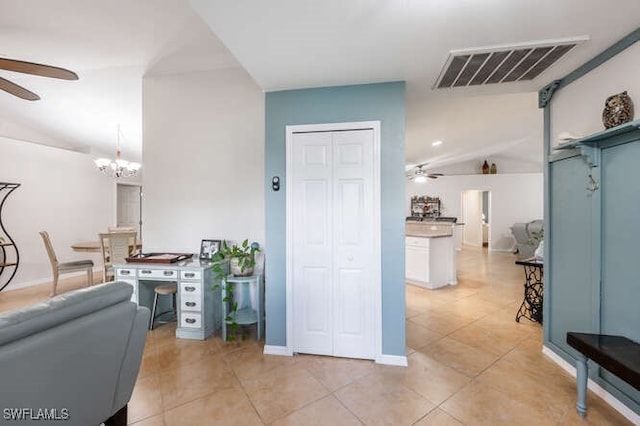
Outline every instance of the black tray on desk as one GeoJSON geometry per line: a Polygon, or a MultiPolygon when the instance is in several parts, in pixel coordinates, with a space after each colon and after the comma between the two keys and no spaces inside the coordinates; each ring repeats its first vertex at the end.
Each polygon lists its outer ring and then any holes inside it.
{"type": "Polygon", "coordinates": [[[160,252],[156,253],[143,253],[128,257],[125,259],[127,263],[152,263],[169,264],[188,259],[189,259],[194,255],[191,253],[165,253],[160,252]]]}

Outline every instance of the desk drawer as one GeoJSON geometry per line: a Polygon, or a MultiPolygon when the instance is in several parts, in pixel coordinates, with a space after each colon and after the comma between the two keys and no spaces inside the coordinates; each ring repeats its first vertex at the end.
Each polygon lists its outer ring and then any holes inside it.
{"type": "Polygon", "coordinates": [[[132,268],[131,269],[127,268],[122,269],[117,267],[116,272],[116,276],[119,277],[130,277],[135,279],[136,273],[136,269],[132,268]]]}
{"type": "Polygon", "coordinates": [[[180,282],[180,296],[183,297],[195,296],[199,297],[202,292],[202,286],[200,282],[180,282]]]}
{"type": "Polygon", "coordinates": [[[180,326],[188,328],[201,328],[201,314],[193,312],[182,312],[181,315],[180,326]]]}
{"type": "Polygon", "coordinates": [[[180,307],[181,311],[188,311],[201,312],[202,310],[200,296],[185,295],[181,295],[180,300],[180,307]]]}
{"type": "Polygon", "coordinates": [[[138,275],[139,279],[171,279],[176,280],[178,275],[177,270],[173,269],[161,269],[143,268],[138,270],[138,275]]]}
{"type": "Polygon", "coordinates": [[[201,271],[197,270],[181,270],[180,272],[180,276],[181,280],[200,280],[201,276],[201,271]]]}

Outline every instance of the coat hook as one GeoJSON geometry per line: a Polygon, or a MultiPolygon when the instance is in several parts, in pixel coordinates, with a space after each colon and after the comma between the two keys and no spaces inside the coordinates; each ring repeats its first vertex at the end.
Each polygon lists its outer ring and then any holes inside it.
{"type": "Polygon", "coordinates": [[[587,188],[589,191],[594,192],[599,189],[599,185],[595,180],[591,174],[588,175],[590,182],[590,187],[587,188]]]}

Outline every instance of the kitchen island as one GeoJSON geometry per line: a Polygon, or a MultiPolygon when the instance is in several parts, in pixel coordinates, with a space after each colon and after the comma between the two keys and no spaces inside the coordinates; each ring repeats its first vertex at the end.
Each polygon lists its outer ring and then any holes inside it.
{"type": "Polygon", "coordinates": [[[456,267],[456,251],[454,235],[455,224],[439,222],[407,222],[406,227],[406,244],[405,249],[406,275],[405,279],[407,283],[431,289],[457,284],[456,267]]]}

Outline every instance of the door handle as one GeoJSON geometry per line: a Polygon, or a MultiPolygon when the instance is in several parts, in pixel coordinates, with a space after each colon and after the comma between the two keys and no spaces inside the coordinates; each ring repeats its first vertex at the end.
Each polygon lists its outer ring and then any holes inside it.
{"type": "Polygon", "coordinates": [[[354,260],[354,256],[348,256],[347,259],[350,263],[351,262],[354,260]]]}

